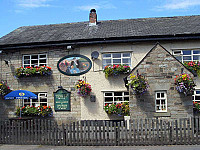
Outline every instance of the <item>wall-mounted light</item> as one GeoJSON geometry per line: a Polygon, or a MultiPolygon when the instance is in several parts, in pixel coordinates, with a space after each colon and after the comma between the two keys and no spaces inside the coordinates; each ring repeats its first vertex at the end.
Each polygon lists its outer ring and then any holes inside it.
{"type": "Polygon", "coordinates": [[[0,50],[0,54],[4,51],[0,50]]]}

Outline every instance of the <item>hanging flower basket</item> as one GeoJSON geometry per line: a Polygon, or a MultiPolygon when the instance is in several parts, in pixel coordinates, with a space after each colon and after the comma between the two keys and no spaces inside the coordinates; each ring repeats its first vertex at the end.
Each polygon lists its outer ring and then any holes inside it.
{"type": "Polygon", "coordinates": [[[137,75],[131,74],[130,79],[127,85],[131,87],[133,91],[133,94],[140,95],[138,94],[142,94],[146,92],[149,86],[148,82],[147,81],[143,76],[139,74],[137,75]]]}
{"type": "Polygon", "coordinates": [[[192,72],[196,74],[200,77],[200,62],[196,62],[192,61],[190,62],[184,62],[184,66],[186,67],[192,72]]]}
{"type": "Polygon", "coordinates": [[[27,77],[39,75],[42,76],[51,75],[52,73],[51,67],[45,66],[39,66],[34,67],[21,67],[16,69],[15,74],[16,77],[27,77]]]}
{"type": "Polygon", "coordinates": [[[10,89],[9,87],[5,81],[1,81],[0,84],[0,95],[2,96],[4,96],[12,91],[10,89]]]}
{"type": "Polygon", "coordinates": [[[176,88],[179,93],[183,93],[186,95],[184,96],[191,95],[193,91],[195,86],[196,86],[192,78],[187,74],[183,74],[185,73],[181,74],[174,79],[175,81],[176,88]]]}
{"type": "Polygon", "coordinates": [[[75,87],[77,90],[77,94],[80,96],[84,97],[90,95],[90,93],[92,89],[91,90],[91,85],[90,84],[85,82],[86,81],[80,80],[78,80],[78,81],[75,86],[75,87]]]}
{"type": "Polygon", "coordinates": [[[129,107],[129,103],[127,102],[123,102],[125,103],[111,104],[105,104],[104,108],[105,112],[107,112],[109,114],[115,114],[121,116],[129,116],[130,111],[129,107]]]}
{"type": "Polygon", "coordinates": [[[19,107],[17,108],[16,115],[19,116],[20,114],[20,110],[21,108],[21,112],[22,116],[31,116],[33,117],[36,116],[34,117],[38,116],[45,117],[54,115],[53,114],[53,112],[51,106],[42,106],[34,107],[36,106],[31,106],[27,105],[29,106],[19,107]]]}
{"type": "Polygon", "coordinates": [[[129,73],[131,69],[130,70],[130,66],[126,65],[122,65],[121,64],[117,65],[111,65],[105,66],[104,70],[102,71],[105,73],[105,77],[108,78],[110,76],[116,76],[120,74],[124,74],[129,73]]]}

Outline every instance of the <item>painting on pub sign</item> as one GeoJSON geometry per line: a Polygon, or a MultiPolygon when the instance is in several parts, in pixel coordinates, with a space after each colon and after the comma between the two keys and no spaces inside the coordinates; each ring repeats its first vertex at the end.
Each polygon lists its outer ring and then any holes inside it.
{"type": "Polygon", "coordinates": [[[90,70],[92,65],[92,64],[89,58],[85,56],[77,54],[73,54],[75,55],[69,55],[64,57],[59,60],[57,66],[59,71],[64,74],[70,76],[77,76],[83,74],[84,74],[90,70]]]}

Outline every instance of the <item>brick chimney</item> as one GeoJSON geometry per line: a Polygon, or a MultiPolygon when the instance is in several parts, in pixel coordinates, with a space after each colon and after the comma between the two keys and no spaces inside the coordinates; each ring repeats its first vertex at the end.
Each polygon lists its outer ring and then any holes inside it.
{"type": "Polygon", "coordinates": [[[89,26],[92,26],[97,24],[97,17],[96,10],[95,9],[91,9],[90,11],[89,18],[89,26]]]}

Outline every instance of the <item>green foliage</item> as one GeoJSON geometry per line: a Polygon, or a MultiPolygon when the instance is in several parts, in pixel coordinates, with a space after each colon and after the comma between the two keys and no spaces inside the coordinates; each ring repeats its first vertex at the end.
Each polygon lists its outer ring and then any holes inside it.
{"type": "Polygon", "coordinates": [[[108,114],[113,114],[120,115],[129,116],[130,115],[129,112],[130,114],[129,103],[127,102],[123,102],[125,103],[111,104],[105,104],[104,109],[108,114]]]}
{"type": "Polygon", "coordinates": [[[20,115],[20,110],[21,108],[21,112],[22,116],[40,116],[44,117],[48,116],[52,116],[53,112],[51,107],[49,106],[37,106],[39,107],[31,106],[26,106],[22,107],[18,107],[16,113],[17,117],[18,116],[20,115]]]}
{"type": "Polygon", "coordinates": [[[5,81],[1,81],[0,84],[0,95],[4,96],[9,93],[11,92],[11,91],[9,87],[5,81]]]}
{"type": "Polygon", "coordinates": [[[193,61],[189,62],[184,62],[184,66],[186,67],[191,71],[197,73],[198,76],[200,76],[200,62],[196,62],[193,61]]]}
{"type": "Polygon", "coordinates": [[[42,75],[42,76],[45,75],[51,75],[52,72],[51,67],[45,66],[36,67],[38,66],[34,67],[24,67],[26,68],[21,67],[16,69],[15,74],[16,77],[21,77],[26,76],[27,78],[27,76],[42,75]]]}
{"type": "Polygon", "coordinates": [[[129,72],[130,72],[130,66],[126,65],[123,65],[119,64],[120,65],[111,65],[105,66],[104,70],[102,71],[105,73],[105,77],[107,78],[112,75],[115,76],[119,75],[120,74],[125,74],[129,72]]]}
{"type": "Polygon", "coordinates": [[[196,86],[192,78],[187,74],[183,74],[185,73],[181,74],[174,79],[177,91],[181,93],[184,93],[185,95],[186,96],[192,94],[193,91],[195,86],[196,86]]]}
{"type": "Polygon", "coordinates": [[[149,86],[147,80],[141,75],[137,75],[137,76],[133,74],[132,75],[131,73],[130,80],[127,85],[130,86],[131,86],[131,89],[132,87],[134,93],[137,94],[142,94],[146,92],[149,86]]]}

